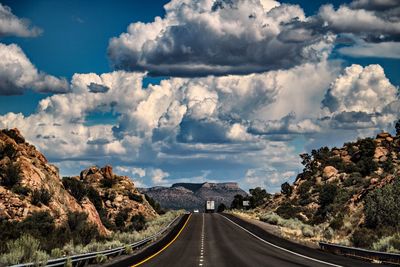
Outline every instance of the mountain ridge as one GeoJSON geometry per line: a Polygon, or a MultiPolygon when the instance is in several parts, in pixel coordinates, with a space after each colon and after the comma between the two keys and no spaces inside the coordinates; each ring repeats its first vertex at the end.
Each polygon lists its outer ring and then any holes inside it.
{"type": "Polygon", "coordinates": [[[203,210],[205,201],[210,199],[215,201],[217,206],[222,203],[226,206],[230,206],[231,203],[235,195],[239,194],[244,196],[248,194],[243,190],[239,186],[236,182],[229,182],[217,183],[205,182],[203,183],[176,183],[171,185],[171,187],[161,187],[159,186],[147,188],[137,188],[142,193],[148,195],[159,203],[163,207],[169,209],[184,209],[191,210],[196,209],[203,210]]]}

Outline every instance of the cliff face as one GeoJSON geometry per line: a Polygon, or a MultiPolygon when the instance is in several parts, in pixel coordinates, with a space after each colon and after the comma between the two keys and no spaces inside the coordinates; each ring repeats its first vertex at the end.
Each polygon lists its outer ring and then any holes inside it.
{"type": "Polygon", "coordinates": [[[237,183],[177,183],[168,188],[169,187],[156,187],[145,189],[138,189],[143,193],[147,194],[161,204],[162,207],[172,209],[185,209],[189,210],[198,209],[203,210],[205,201],[210,199],[216,201],[216,205],[223,203],[229,207],[235,195],[239,194],[245,196],[247,193],[238,187],[237,183]]]}
{"type": "MultiPolygon", "coordinates": [[[[87,220],[96,225],[101,234],[108,234],[109,230],[104,226],[98,209],[99,203],[93,203],[91,198],[85,195],[79,200],[65,188],[60,178],[58,169],[47,161],[46,157],[33,146],[26,142],[24,138],[17,129],[0,130],[0,219],[12,221],[22,221],[33,213],[40,211],[48,211],[58,225],[66,221],[69,212],[83,212],[88,214],[87,220]]],[[[141,212],[145,217],[155,217],[156,213],[145,200],[141,201],[144,197],[137,192],[132,181],[127,177],[121,177],[113,175],[110,166],[102,169],[92,168],[83,171],[78,179],[91,186],[92,195],[99,195],[102,202],[105,196],[116,196],[111,200],[105,200],[100,204],[105,206],[103,215],[111,220],[115,220],[115,214],[123,207],[129,209],[130,216],[141,212]],[[111,188],[105,189],[99,185],[107,176],[115,180],[111,188]],[[130,195],[136,194],[136,201],[126,199],[126,193],[131,191],[130,195]]]]}

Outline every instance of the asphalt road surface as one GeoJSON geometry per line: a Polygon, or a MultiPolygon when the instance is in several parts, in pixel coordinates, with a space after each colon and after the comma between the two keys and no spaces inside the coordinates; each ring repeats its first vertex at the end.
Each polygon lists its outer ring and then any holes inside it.
{"type": "Polygon", "coordinates": [[[335,255],[304,247],[290,242],[279,240],[268,234],[263,235],[261,240],[248,232],[229,219],[219,214],[200,214],[192,214],[187,224],[175,241],[160,253],[139,266],[175,266],[183,267],[190,266],[209,266],[222,267],[249,266],[253,267],[262,266],[277,266],[281,267],[292,266],[361,266],[384,266],[335,255]],[[269,241],[273,244],[278,243],[279,247],[264,242],[269,241]],[[299,251],[303,252],[302,254],[294,252],[292,251],[299,251]],[[285,244],[285,249],[279,246],[285,244]]]}

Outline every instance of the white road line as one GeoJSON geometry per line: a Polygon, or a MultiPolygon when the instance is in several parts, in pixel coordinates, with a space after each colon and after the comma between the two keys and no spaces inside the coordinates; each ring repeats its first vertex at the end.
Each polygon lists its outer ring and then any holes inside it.
{"type": "Polygon", "coordinates": [[[234,222],[228,218],[222,215],[219,216],[221,216],[235,225],[248,233],[254,237],[267,244],[274,247],[284,251],[295,255],[306,259],[320,263],[331,266],[339,267],[343,267],[344,266],[334,264],[320,260],[303,255],[289,250],[282,247],[276,245],[267,241],[256,235],[251,232],[238,224],[234,222]]]}
{"type": "Polygon", "coordinates": [[[202,222],[201,239],[201,246],[200,251],[199,266],[203,266],[203,261],[204,261],[203,257],[204,249],[204,212],[202,215],[202,222]]]}

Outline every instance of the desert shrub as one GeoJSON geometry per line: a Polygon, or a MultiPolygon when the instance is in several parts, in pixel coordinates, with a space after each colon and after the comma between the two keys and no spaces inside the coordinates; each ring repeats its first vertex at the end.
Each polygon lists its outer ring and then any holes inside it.
{"type": "Polygon", "coordinates": [[[303,205],[308,204],[310,196],[310,194],[309,192],[313,184],[310,180],[307,180],[300,184],[298,191],[300,199],[300,204],[303,205]]]}
{"type": "Polygon", "coordinates": [[[0,262],[6,265],[11,265],[28,262],[34,262],[38,265],[43,266],[47,263],[48,255],[44,252],[40,250],[40,241],[27,234],[23,234],[20,238],[7,242],[7,253],[0,256],[0,262]]]}
{"type": "Polygon", "coordinates": [[[270,212],[263,214],[259,215],[259,219],[262,221],[269,223],[273,225],[277,225],[283,227],[284,227],[295,230],[300,230],[301,232],[304,237],[310,237],[314,236],[314,230],[312,226],[305,224],[298,219],[297,218],[291,219],[285,219],[281,217],[277,214],[272,212],[270,212]]]}
{"type": "Polygon", "coordinates": [[[332,220],[329,225],[329,227],[330,227],[335,230],[338,230],[343,227],[344,223],[344,215],[341,213],[340,213],[336,215],[332,220]]]}
{"type": "Polygon", "coordinates": [[[76,200],[81,201],[87,194],[87,189],[85,185],[80,181],[76,179],[69,177],[63,177],[62,182],[64,186],[72,195],[76,200]]]}
{"type": "Polygon", "coordinates": [[[131,226],[132,226],[134,230],[139,231],[143,230],[145,226],[146,221],[144,216],[141,214],[136,214],[138,215],[133,215],[131,219],[131,226]]]}
{"type": "Polygon", "coordinates": [[[378,167],[376,162],[371,158],[361,158],[357,163],[357,167],[359,168],[359,172],[361,173],[363,177],[370,175],[372,173],[377,170],[378,167]]]}
{"type": "Polygon", "coordinates": [[[319,203],[321,206],[322,207],[326,207],[331,204],[333,203],[337,194],[338,188],[336,184],[326,183],[321,188],[319,195],[319,203]]]}
{"type": "Polygon", "coordinates": [[[105,197],[106,199],[111,201],[111,202],[115,200],[116,196],[116,193],[113,191],[108,191],[105,193],[105,197]]]}
{"type": "Polygon", "coordinates": [[[281,187],[281,193],[287,196],[288,198],[292,193],[293,189],[292,188],[288,182],[286,182],[282,184],[281,187]]]}
{"type": "Polygon", "coordinates": [[[350,239],[350,240],[353,244],[356,247],[365,248],[369,248],[377,239],[376,234],[373,230],[366,228],[359,228],[354,231],[350,239]]]}
{"type": "Polygon", "coordinates": [[[97,211],[99,211],[103,208],[103,204],[102,199],[97,190],[95,190],[92,186],[88,186],[87,189],[87,196],[93,204],[95,207],[97,211]]]}
{"type": "Polygon", "coordinates": [[[305,237],[309,237],[309,238],[314,236],[314,231],[313,227],[308,225],[304,225],[303,227],[302,225],[301,231],[303,236],[305,237]]]}
{"type": "Polygon", "coordinates": [[[143,201],[142,195],[133,193],[134,192],[129,191],[128,194],[129,199],[137,202],[142,203],[143,201]]]}
{"type": "Polygon", "coordinates": [[[332,204],[332,210],[335,212],[341,211],[346,203],[349,201],[352,196],[352,191],[349,191],[343,188],[338,188],[336,194],[336,195],[332,204]]]}
{"type": "Polygon", "coordinates": [[[325,162],[325,166],[332,166],[340,172],[344,172],[346,168],[346,165],[344,161],[339,157],[329,157],[325,162]]]}
{"type": "Polygon", "coordinates": [[[385,252],[389,252],[396,253],[400,252],[400,233],[397,233],[397,234],[390,236],[388,236],[384,237],[373,243],[372,248],[375,250],[385,252]]]}
{"type": "Polygon", "coordinates": [[[343,185],[343,186],[348,187],[350,186],[362,184],[363,180],[363,179],[362,175],[358,172],[352,172],[348,178],[344,180],[343,185]]]}
{"type": "Polygon", "coordinates": [[[323,238],[327,240],[331,240],[334,236],[334,234],[335,234],[333,229],[331,227],[327,227],[329,228],[324,229],[322,235],[323,233],[323,238]]]}
{"type": "Polygon", "coordinates": [[[108,188],[112,188],[114,184],[115,185],[117,182],[117,180],[113,178],[103,178],[101,182],[103,187],[108,188]]]}
{"type": "Polygon", "coordinates": [[[282,223],[283,218],[282,218],[278,215],[275,213],[265,213],[267,214],[263,214],[259,215],[259,219],[262,221],[266,222],[273,225],[281,225],[282,223]]]}
{"type": "Polygon", "coordinates": [[[393,163],[393,159],[390,154],[387,159],[387,160],[382,163],[382,167],[385,172],[389,173],[393,172],[395,167],[393,163]]]}
{"type": "Polygon", "coordinates": [[[99,233],[96,226],[93,224],[88,222],[87,219],[88,215],[83,212],[70,212],[68,215],[68,221],[67,219],[68,229],[70,230],[72,238],[75,244],[83,244],[85,245],[89,243],[93,240],[99,239],[99,233]]]}
{"type": "Polygon", "coordinates": [[[217,209],[217,213],[218,211],[220,213],[225,211],[226,209],[226,207],[224,203],[220,203],[217,209]]]}
{"type": "Polygon", "coordinates": [[[3,179],[1,181],[1,185],[10,188],[12,187],[21,181],[20,170],[20,165],[18,164],[14,164],[10,162],[7,166],[5,172],[3,179]]]}
{"type": "Polygon", "coordinates": [[[354,173],[359,172],[359,167],[358,169],[357,165],[352,162],[345,164],[344,171],[346,173],[350,174],[354,173]]]}
{"type": "Polygon", "coordinates": [[[50,253],[50,257],[54,259],[56,258],[60,258],[60,257],[64,256],[64,253],[62,249],[58,248],[53,248],[55,249],[52,249],[50,253]]]}
{"type": "Polygon", "coordinates": [[[115,218],[115,223],[116,227],[118,227],[121,231],[125,226],[125,221],[128,219],[130,210],[128,209],[124,209],[120,211],[119,212],[115,218]]]}
{"type": "Polygon", "coordinates": [[[107,257],[107,256],[103,254],[100,254],[96,255],[95,261],[97,264],[101,264],[106,262],[108,258],[107,257]]]}
{"type": "Polygon", "coordinates": [[[64,265],[64,267],[73,267],[72,261],[70,257],[68,257],[64,265]]]}
{"type": "Polygon", "coordinates": [[[53,233],[56,227],[55,224],[54,219],[50,214],[48,211],[38,211],[40,212],[36,212],[29,216],[23,221],[18,225],[18,227],[21,231],[22,232],[28,233],[34,237],[45,240],[48,237],[49,233],[53,233]]]}
{"type": "Polygon", "coordinates": [[[43,204],[47,206],[50,202],[51,200],[51,196],[50,192],[46,189],[42,187],[41,189],[36,189],[32,191],[31,198],[31,203],[34,205],[38,206],[39,204],[43,204]]]}
{"type": "Polygon", "coordinates": [[[49,256],[46,252],[42,251],[36,251],[34,255],[33,260],[34,266],[46,266],[48,261],[50,257],[49,256]]]}
{"type": "Polygon", "coordinates": [[[20,195],[28,196],[31,191],[30,189],[21,185],[17,185],[19,184],[12,186],[12,192],[13,192],[20,195]]]}
{"type": "Polygon", "coordinates": [[[398,228],[398,231],[400,227],[399,223],[400,219],[400,210],[398,206],[400,202],[400,179],[398,176],[393,183],[387,185],[382,188],[378,188],[369,193],[368,194],[365,199],[364,211],[365,215],[365,220],[366,226],[370,228],[385,227],[385,226],[398,228]]]}
{"type": "Polygon", "coordinates": [[[284,202],[277,208],[276,213],[280,216],[285,219],[295,218],[297,215],[299,211],[299,209],[295,207],[289,202],[284,202]]]}
{"type": "Polygon", "coordinates": [[[125,245],[124,248],[124,253],[127,255],[129,255],[133,253],[133,250],[131,246],[129,245],[125,245]]]}

